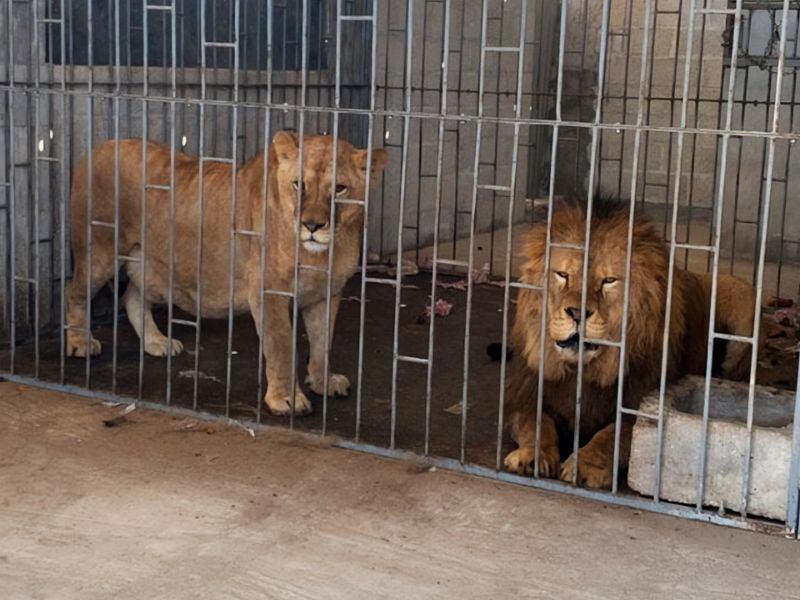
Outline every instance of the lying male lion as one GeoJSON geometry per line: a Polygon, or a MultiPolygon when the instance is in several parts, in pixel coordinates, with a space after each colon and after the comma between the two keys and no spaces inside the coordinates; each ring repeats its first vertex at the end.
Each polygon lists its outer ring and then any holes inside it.
{"type": "MultiPolygon", "coordinates": [[[[323,393],[325,336],[328,251],[331,240],[332,171],[333,139],[328,136],[305,137],[302,185],[298,180],[299,151],[295,135],[279,131],[269,148],[268,198],[264,289],[292,292],[294,288],[296,234],[301,238],[299,263],[317,268],[301,270],[297,297],[311,345],[307,380],[313,392],[323,393]],[[297,189],[303,187],[301,226],[297,232],[297,189]]],[[[152,319],[151,306],[167,302],[169,279],[169,191],[148,187],[146,211],[145,303],[141,304],[141,240],[142,140],[119,141],[119,253],[133,258],[122,263],[130,279],[123,301],[130,321],[151,356],[177,355],[184,347],[174,338],[171,345],[152,319]]],[[[206,161],[203,167],[204,210],[203,214],[201,316],[208,319],[228,317],[232,186],[231,165],[206,161]]],[[[176,152],[174,180],[174,269],[173,302],[184,311],[196,314],[200,163],[197,158],[176,152]]],[[[71,198],[71,240],[76,272],[67,289],[67,355],[74,356],[97,355],[102,349],[99,341],[86,335],[88,253],[87,234],[89,174],[85,158],[74,170],[71,198]]],[[[291,347],[290,298],[274,294],[264,294],[264,351],[269,386],[264,401],[274,414],[291,412],[291,347]]],[[[331,327],[335,319],[343,287],[358,265],[364,209],[355,202],[337,205],[331,303],[331,327]]],[[[258,236],[237,234],[236,247],[234,312],[251,311],[260,333],[260,244],[258,236]]],[[[264,159],[263,152],[236,170],[236,229],[262,232],[264,227],[264,159]]],[[[115,141],[108,141],[92,153],[92,220],[113,223],[115,214],[115,141]]],[[[339,139],[335,196],[361,200],[365,195],[368,152],[339,139]]],[[[114,229],[97,223],[92,230],[91,272],[92,296],[114,276],[114,229]]],[[[146,183],[151,186],[170,185],[170,148],[147,141],[146,183]]],[[[330,374],[328,394],[347,394],[350,384],[344,375],[330,374]]],[[[388,160],[385,150],[373,150],[371,165],[373,183],[388,160]]],[[[311,413],[311,404],[297,385],[295,413],[311,413]]]]}
{"type": "MultiPolygon", "coordinates": [[[[541,294],[536,290],[521,289],[512,336],[513,354],[507,386],[507,422],[518,447],[505,458],[505,468],[519,474],[532,474],[536,440],[535,427],[539,366],[544,370],[543,410],[541,422],[540,475],[572,481],[574,457],[571,453],[562,467],[559,441],[570,453],[573,437],[583,270],[583,252],[558,246],[551,251],[544,356],[540,358],[541,294]]],[[[623,406],[637,409],[643,395],[659,386],[668,279],[669,257],[665,244],[651,223],[637,219],[634,224],[623,406]]],[[[592,215],[586,310],[586,338],[590,340],[621,340],[628,221],[628,204],[597,200],[592,215]]],[[[580,424],[581,447],[578,454],[578,483],[591,488],[610,488],[612,480],[619,359],[619,348],[586,342],[584,346],[583,385],[580,424]]],[[[669,342],[668,380],[687,374],[705,374],[711,277],[674,269],[669,342]]],[[[751,336],[756,291],[740,278],[719,274],[715,330],[743,336],[751,336]]],[[[584,242],[586,210],[582,204],[569,201],[553,212],[551,236],[554,244],[580,244],[584,242]]],[[[546,223],[535,225],[526,240],[522,282],[542,285],[545,265],[546,223]]],[[[730,342],[721,365],[722,377],[738,380],[749,375],[750,347],[742,342],[730,342]]],[[[625,470],[629,458],[632,420],[623,414],[620,449],[620,467],[625,470]]]]}

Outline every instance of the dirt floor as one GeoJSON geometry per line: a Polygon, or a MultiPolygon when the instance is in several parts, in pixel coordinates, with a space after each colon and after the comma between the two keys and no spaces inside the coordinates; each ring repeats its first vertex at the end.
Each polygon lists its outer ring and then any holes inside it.
{"type": "MultiPolygon", "coordinates": [[[[500,364],[489,359],[486,345],[502,340],[503,288],[492,285],[474,286],[469,358],[469,397],[464,441],[466,461],[495,468],[500,381],[500,364]]],[[[435,346],[430,415],[430,452],[440,457],[459,458],[462,439],[462,396],[466,291],[437,288],[437,296],[453,304],[451,315],[435,319],[435,346]]],[[[395,295],[393,286],[373,284],[367,286],[360,441],[386,448],[390,443],[393,331],[395,295]]],[[[327,432],[349,439],[354,438],[358,411],[355,392],[358,370],[360,278],[354,277],[347,285],[337,323],[331,360],[333,370],[347,375],[354,386],[349,398],[328,399],[327,432]]],[[[288,419],[274,417],[261,410],[258,380],[258,339],[249,314],[234,319],[229,416],[286,426],[288,419]]],[[[402,363],[398,364],[396,448],[423,453],[426,424],[426,365],[402,363]]],[[[202,321],[197,408],[210,412],[225,413],[228,325],[226,320],[202,321]]],[[[427,358],[429,327],[419,317],[430,303],[430,273],[404,278],[399,315],[400,354],[427,358]]],[[[765,315],[765,328],[773,335],[760,355],[757,383],[794,389],[797,373],[797,333],[794,328],[775,325],[771,315],[765,315]]],[[[137,399],[140,377],[138,338],[123,313],[118,323],[118,361],[115,392],[137,399]]],[[[195,347],[194,330],[175,325],[174,334],[188,350],[172,361],[170,384],[173,405],[193,407],[195,347]]],[[[113,388],[113,328],[109,320],[96,319],[94,334],[103,344],[103,354],[91,360],[91,388],[110,392],[113,388]]],[[[142,370],[142,399],[163,403],[167,395],[167,360],[145,356],[142,370]]],[[[59,382],[61,353],[58,337],[44,335],[40,340],[38,377],[49,382],[59,382]]],[[[302,431],[320,432],[323,419],[322,398],[305,389],[315,406],[314,415],[296,419],[293,426],[302,431]]],[[[29,340],[16,351],[15,373],[31,376],[35,374],[34,344],[29,340]]],[[[86,361],[69,357],[65,361],[65,383],[84,387],[86,380],[86,361]]],[[[307,344],[304,333],[298,344],[300,379],[304,378],[307,344]]],[[[156,314],[161,329],[166,332],[166,311],[156,314]]],[[[0,364],[7,369],[8,351],[0,351],[0,364]]],[[[443,276],[440,281],[453,283],[457,278],[443,276]]],[[[109,304],[108,294],[95,302],[109,304]]],[[[507,438],[503,440],[504,451],[510,447],[507,438]]],[[[192,320],[190,315],[175,315],[192,320]]]]}
{"type": "Polygon", "coordinates": [[[800,542],[640,512],[451,473],[332,448],[299,435],[271,430],[251,436],[241,429],[138,409],[115,427],[104,427],[103,420],[118,417],[122,408],[0,382],[0,597],[6,600],[28,599],[261,598],[556,598],[560,599],[691,598],[800,598],[800,542]]]}

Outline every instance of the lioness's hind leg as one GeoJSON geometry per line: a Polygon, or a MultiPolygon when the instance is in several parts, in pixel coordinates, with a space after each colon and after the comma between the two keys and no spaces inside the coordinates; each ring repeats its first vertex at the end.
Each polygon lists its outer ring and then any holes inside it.
{"type": "MultiPolygon", "coordinates": [[[[747,282],[736,277],[721,275],[718,282],[717,316],[717,331],[721,330],[734,335],[748,337],[752,335],[756,296],[754,287],[747,282]]],[[[751,348],[750,344],[740,342],[730,341],[727,345],[724,360],[722,364],[722,377],[737,381],[745,380],[749,375],[750,370],[751,348]]]]}
{"type": "Polygon", "coordinates": [[[131,280],[128,284],[123,300],[128,318],[140,339],[144,341],[144,349],[147,354],[158,357],[164,357],[170,354],[175,357],[183,351],[183,344],[178,340],[174,338],[170,341],[158,328],[153,318],[151,305],[145,297],[143,305],[140,288],[131,280]]]}

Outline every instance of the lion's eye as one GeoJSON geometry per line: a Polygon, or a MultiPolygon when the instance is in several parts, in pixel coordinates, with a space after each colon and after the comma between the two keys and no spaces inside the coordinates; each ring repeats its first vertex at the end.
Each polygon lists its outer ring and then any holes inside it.
{"type": "Polygon", "coordinates": [[[613,277],[607,277],[603,279],[602,284],[605,285],[610,285],[617,282],[617,278],[613,277]]]}
{"type": "MultiPolygon", "coordinates": [[[[293,188],[297,191],[301,186],[299,180],[294,180],[292,183],[293,188]]],[[[302,191],[305,192],[305,186],[306,185],[302,184],[302,191]]]]}
{"type": "Polygon", "coordinates": [[[337,194],[335,195],[340,196],[346,193],[348,189],[349,188],[345,185],[341,184],[337,184],[335,189],[337,194]]]}
{"type": "Polygon", "coordinates": [[[555,274],[560,278],[566,281],[569,277],[568,273],[561,271],[556,271],[555,274]]]}

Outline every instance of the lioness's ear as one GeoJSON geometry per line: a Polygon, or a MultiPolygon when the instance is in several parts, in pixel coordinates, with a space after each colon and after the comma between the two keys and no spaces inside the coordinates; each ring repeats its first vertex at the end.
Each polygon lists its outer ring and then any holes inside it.
{"type": "Polygon", "coordinates": [[[296,158],[298,151],[298,139],[296,134],[285,131],[281,131],[276,133],[273,139],[274,148],[277,156],[281,161],[292,160],[296,158]]]}
{"type": "MultiPolygon", "coordinates": [[[[372,157],[371,166],[372,176],[375,177],[384,169],[389,159],[388,153],[383,149],[374,149],[372,152],[372,157]]],[[[368,150],[356,150],[353,157],[356,167],[362,170],[366,170],[367,166],[367,162],[368,150]]]]}

